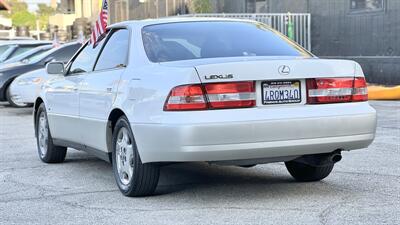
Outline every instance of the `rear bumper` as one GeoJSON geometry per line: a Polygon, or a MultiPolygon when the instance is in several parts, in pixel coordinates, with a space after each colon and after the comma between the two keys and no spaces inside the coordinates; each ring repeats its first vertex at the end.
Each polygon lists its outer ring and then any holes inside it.
{"type": "Polygon", "coordinates": [[[363,103],[356,103],[309,106],[272,107],[260,109],[222,110],[195,112],[165,114],[164,122],[160,124],[131,124],[133,129],[140,156],[143,162],[157,162],[170,161],[174,162],[191,161],[224,161],[282,157],[331,152],[337,149],[349,150],[365,148],[373,141],[376,128],[376,111],[365,102],[363,103]]]}

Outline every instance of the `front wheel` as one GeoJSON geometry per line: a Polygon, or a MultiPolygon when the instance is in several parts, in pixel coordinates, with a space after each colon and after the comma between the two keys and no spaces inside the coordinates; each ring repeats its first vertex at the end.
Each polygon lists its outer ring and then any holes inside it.
{"type": "Polygon", "coordinates": [[[64,161],[66,156],[67,148],[65,147],[57,146],[53,144],[53,140],[49,129],[47,116],[45,107],[43,103],[39,107],[37,113],[35,126],[36,132],[37,145],[39,157],[43,162],[48,163],[60,163],[64,161]]]}
{"type": "Polygon", "coordinates": [[[113,144],[112,161],[114,177],[121,192],[126,196],[132,197],[145,196],[153,194],[157,186],[159,178],[159,166],[151,163],[147,163],[143,164],[138,153],[135,141],[128,121],[126,117],[122,116],[116,123],[113,134],[113,144]]]}
{"type": "Polygon", "coordinates": [[[286,167],[288,171],[292,176],[294,178],[298,181],[307,182],[315,181],[319,181],[327,177],[331,172],[334,166],[334,164],[330,164],[322,166],[314,166],[298,162],[292,161],[288,161],[290,162],[285,162],[286,167]]]}

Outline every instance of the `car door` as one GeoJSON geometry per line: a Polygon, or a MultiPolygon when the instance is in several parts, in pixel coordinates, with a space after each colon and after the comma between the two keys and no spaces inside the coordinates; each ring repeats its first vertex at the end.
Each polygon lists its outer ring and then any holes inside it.
{"type": "MultiPolygon", "coordinates": [[[[103,43],[101,40],[96,46],[88,43],[78,52],[67,66],[65,76],[58,76],[51,79],[47,84],[46,99],[50,130],[54,139],[58,139],[64,141],[72,142],[77,144],[81,144],[81,137],[79,119],[79,99],[78,88],[86,75],[92,72],[96,59],[103,43]]],[[[60,60],[64,60],[61,56],[60,60]]]]}
{"type": "Polygon", "coordinates": [[[107,151],[106,138],[106,132],[108,117],[117,94],[117,90],[120,79],[126,68],[129,45],[129,30],[125,29],[115,29],[110,31],[110,33],[102,50],[98,58],[92,73],[86,75],[79,88],[80,122],[83,132],[83,142],[87,147],[103,151],[107,151]]]}

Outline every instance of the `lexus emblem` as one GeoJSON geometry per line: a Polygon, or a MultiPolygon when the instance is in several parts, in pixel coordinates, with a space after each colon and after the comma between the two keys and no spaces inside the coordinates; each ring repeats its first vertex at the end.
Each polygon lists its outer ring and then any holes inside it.
{"type": "Polygon", "coordinates": [[[285,65],[283,65],[278,68],[278,72],[282,75],[289,75],[290,73],[290,67],[285,65]]]}

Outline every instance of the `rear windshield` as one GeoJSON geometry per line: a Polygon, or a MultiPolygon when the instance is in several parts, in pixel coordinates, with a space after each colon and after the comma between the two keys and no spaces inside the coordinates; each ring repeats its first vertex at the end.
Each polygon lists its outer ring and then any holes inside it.
{"type": "Polygon", "coordinates": [[[184,60],[208,58],[227,57],[271,56],[311,56],[306,51],[279,33],[260,23],[240,22],[225,22],[216,21],[212,22],[183,22],[151,25],[147,26],[142,29],[143,42],[146,53],[150,61],[155,62],[163,62],[184,60]]]}

